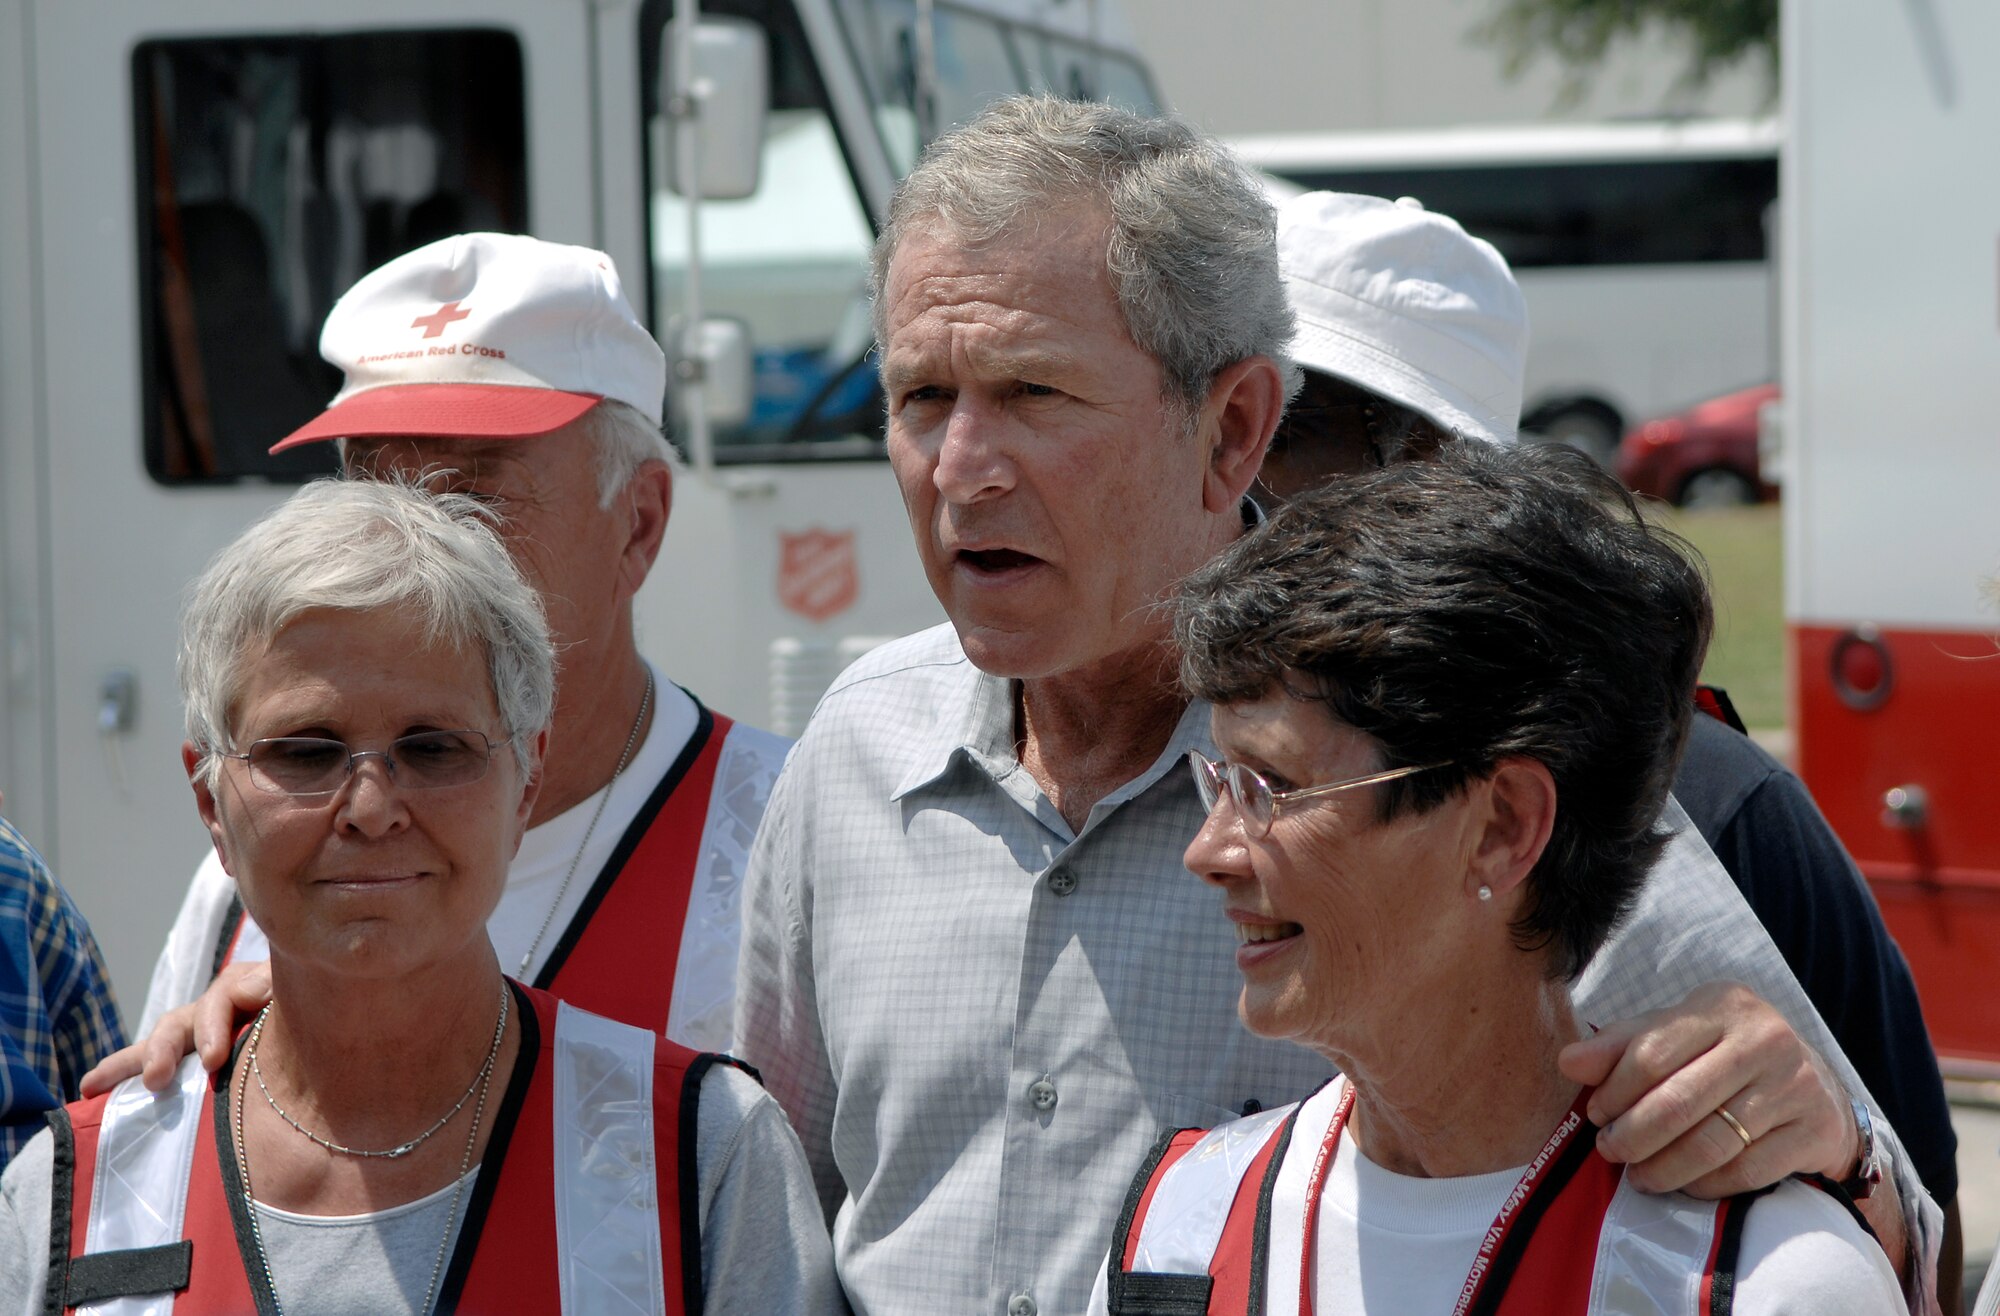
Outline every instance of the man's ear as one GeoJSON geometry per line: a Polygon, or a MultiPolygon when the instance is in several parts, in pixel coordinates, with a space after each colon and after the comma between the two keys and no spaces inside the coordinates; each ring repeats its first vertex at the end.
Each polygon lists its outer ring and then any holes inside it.
{"type": "Polygon", "coordinates": [[[1226,368],[1216,376],[1201,412],[1198,433],[1213,436],[1203,492],[1204,510],[1217,514],[1234,511],[1254,480],[1284,408],[1285,391],[1282,373],[1271,358],[1253,355],[1226,368]]]}
{"type": "Polygon", "coordinates": [[[203,767],[203,754],[192,741],[184,741],[181,750],[183,764],[197,801],[198,813],[203,825],[207,830],[225,872],[235,876],[213,792],[207,783],[203,767]]]}
{"type": "Polygon", "coordinates": [[[1467,881],[1474,890],[1483,884],[1498,896],[1520,887],[1546,850],[1557,812],[1557,793],[1551,772],[1539,760],[1518,756],[1502,759],[1482,785],[1483,802],[1467,881]]]}
{"type": "Polygon", "coordinates": [[[621,508],[627,513],[623,528],[626,538],[619,565],[618,581],[622,598],[629,599],[638,593],[659,554],[670,515],[672,499],[672,472],[665,461],[647,461],[640,466],[614,504],[613,512],[621,508]]]}
{"type": "Polygon", "coordinates": [[[518,804],[513,842],[510,852],[510,860],[518,851],[545,780],[546,751],[550,734],[549,728],[545,727],[536,734],[532,743],[530,756],[532,767],[518,804]]]}

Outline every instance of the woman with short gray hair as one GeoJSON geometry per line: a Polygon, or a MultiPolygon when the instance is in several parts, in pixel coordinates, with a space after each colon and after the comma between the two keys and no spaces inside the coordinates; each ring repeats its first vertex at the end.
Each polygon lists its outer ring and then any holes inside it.
{"type": "Polygon", "coordinates": [[[233,1059],[212,1081],[194,1056],[158,1099],[136,1080],[61,1112],[0,1180],[0,1312],[83,1307],[127,1297],[207,1311],[386,1312],[643,1309],[731,1311],[840,1311],[830,1252],[802,1153],[776,1105],[734,1063],[574,1009],[504,978],[485,930],[536,798],[554,698],[555,658],[542,608],[474,499],[371,480],[308,484],[221,553],[195,587],[184,614],[180,670],[189,733],[182,755],[203,823],[270,948],[270,1001],[242,1033],[233,1059]]]}

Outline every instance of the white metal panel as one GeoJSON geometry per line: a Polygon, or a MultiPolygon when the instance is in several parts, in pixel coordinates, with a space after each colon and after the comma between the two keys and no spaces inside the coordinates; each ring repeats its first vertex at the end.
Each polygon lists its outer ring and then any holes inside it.
{"type": "Polygon", "coordinates": [[[163,488],[143,471],[131,56],[141,40],[185,36],[491,26],[517,33],[526,65],[530,219],[538,235],[585,243],[593,237],[584,7],[533,0],[350,0],[334,12],[243,0],[186,0],[169,8],[96,0],[60,0],[31,7],[38,86],[38,270],[44,289],[42,326],[47,414],[40,438],[47,460],[53,668],[43,688],[53,705],[54,834],[47,839],[63,879],[94,924],[126,1008],[137,1011],[155,954],[205,844],[178,760],[180,712],[173,679],[174,633],[181,592],[210,556],[284,493],[265,486],[163,488]],[[138,718],[129,736],[100,737],[95,724],[99,683],[119,668],[136,673],[138,718]]]}
{"type": "Polygon", "coordinates": [[[1530,332],[1523,412],[1532,413],[1540,403],[1556,396],[1587,394],[1611,403],[1631,424],[1773,379],[1770,268],[1763,262],[1741,261],[1666,265],[1608,265],[1557,269],[1531,268],[1516,272],[1528,313],[1530,332]]]}
{"type": "Polygon", "coordinates": [[[1994,629],[1983,585],[2000,567],[2000,151],[1989,126],[2000,121],[2000,84],[1990,74],[2000,56],[2000,9],[1986,0],[1922,0],[1904,5],[1841,6],[1837,15],[1794,4],[1787,13],[1787,113],[1794,130],[1785,168],[1784,258],[1795,292],[1786,302],[1788,439],[1796,464],[1787,486],[1788,611],[1795,621],[1994,629]]]}
{"type": "Polygon", "coordinates": [[[711,479],[684,472],[677,479],[666,544],[634,607],[641,648],[705,702],[753,726],[773,726],[769,655],[773,641],[786,637],[833,642],[850,635],[896,636],[924,628],[944,619],[917,558],[906,513],[889,466],[883,461],[802,463],[797,466],[724,469],[711,479]],[[851,533],[856,592],[851,606],[819,622],[786,608],[779,595],[783,537],[818,531],[837,536],[851,533]]]}
{"type": "Polygon", "coordinates": [[[45,501],[36,436],[40,426],[40,397],[35,330],[37,287],[31,254],[34,248],[32,123],[37,72],[28,61],[29,11],[19,0],[0,4],[0,792],[5,794],[4,812],[34,841],[45,842],[52,828],[53,794],[43,786],[49,740],[42,683],[49,664],[45,609],[45,501]]]}

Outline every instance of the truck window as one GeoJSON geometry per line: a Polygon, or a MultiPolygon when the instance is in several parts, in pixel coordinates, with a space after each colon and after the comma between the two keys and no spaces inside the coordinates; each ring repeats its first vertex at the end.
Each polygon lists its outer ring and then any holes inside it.
{"type": "MultiPolygon", "coordinates": [[[[765,30],[771,62],[770,100],[758,194],[739,201],[702,203],[703,313],[738,318],[750,332],[756,372],[754,410],[746,425],[714,433],[716,461],[740,463],[880,457],[883,415],[873,356],[866,281],[874,225],[850,170],[813,56],[791,0],[704,0],[703,13],[747,19],[765,30]]],[[[938,74],[934,105],[918,106],[917,6],[913,0],[833,0],[890,163],[901,173],[912,167],[926,134],[969,119],[996,97],[1033,89],[1108,99],[1145,110],[1156,107],[1142,67],[1130,56],[1042,31],[1024,23],[945,3],[933,5],[932,54],[938,74]]],[[[648,129],[652,324],[663,339],[682,306],[686,262],[686,202],[665,184],[666,126],[658,109],[658,50],[672,0],[645,0],[638,39],[648,129]]]]}
{"type": "Polygon", "coordinates": [[[421,244],[465,230],[527,230],[523,57],[516,37],[500,30],[468,29],[147,41],[133,55],[140,260],[145,465],[154,479],[169,486],[262,479],[297,482],[334,468],[332,445],[314,445],[272,458],[265,449],[316,413],[340,387],[340,377],[316,352],[320,325],[333,303],[362,273],[421,244]]]}
{"type": "Polygon", "coordinates": [[[1305,187],[1392,197],[1410,195],[1459,220],[1469,232],[1491,241],[1515,268],[1760,261],[1766,259],[1765,213],[1777,194],[1777,161],[1766,159],[1682,159],[1593,163],[1521,163],[1496,166],[1371,168],[1285,168],[1277,171],[1305,187]]]}
{"type": "MultiPolygon", "coordinates": [[[[845,158],[809,48],[789,0],[705,0],[703,13],[750,19],[766,31],[770,60],[770,103],[762,149],[759,191],[747,199],[702,202],[701,250],[704,314],[739,319],[750,332],[755,372],[755,402],[747,424],[713,434],[718,463],[867,458],[882,455],[882,410],[873,362],[867,281],[873,226],[845,158]]],[[[661,33],[672,9],[671,0],[647,0],[641,15],[642,82],[648,119],[652,326],[663,342],[682,308],[686,267],[686,201],[669,187],[665,172],[668,125],[659,113],[657,67],[661,33]]]]}

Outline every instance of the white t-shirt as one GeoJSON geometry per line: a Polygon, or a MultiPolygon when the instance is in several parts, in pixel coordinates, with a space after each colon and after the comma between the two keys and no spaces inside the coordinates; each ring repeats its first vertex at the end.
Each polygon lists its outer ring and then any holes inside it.
{"type": "MultiPolygon", "coordinates": [[[[647,733],[624,772],[606,788],[611,795],[594,830],[589,826],[606,791],[601,790],[525,833],[488,929],[504,973],[532,983],[626,831],[692,737],[700,716],[693,698],[654,671],[656,709],[647,733]],[[548,914],[573,860],[576,870],[525,972],[520,965],[548,914]]],[[[149,1035],[162,1014],[197,997],[210,981],[215,946],[236,888],[212,848],[204,857],[156,965],[137,1035],[149,1035]]],[[[730,1042],[730,1005],[725,992],[719,1008],[710,1003],[682,1019],[679,1008],[669,1034],[675,1041],[698,1050],[724,1051],[730,1042]]]]}
{"type": "MultiPolygon", "coordinates": [[[[1313,1302],[1320,1313],[1451,1313],[1485,1234],[1526,1167],[1445,1179],[1404,1176],[1373,1163],[1360,1150],[1348,1131],[1329,1167],[1317,1225],[1313,1302]]],[[[1825,1192],[1789,1179],[1755,1202],[1745,1219],[1736,1270],[1734,1316],[1894,1316],[1907,1310],[1900,1286],[1882,1249],[1825,1192]]],[[[1336,1081],[1309,1102],[1273,1191],[1269,1234],[1272,1255],[1293,1258],[1288,1267],[1273,1267],[1267,1277],[1266,1316],[1297,1312],[1297,1261],[1310,1169],[1340,1084],[1336,1081]]],[[[1093,1316],[1107,1312],[1107,1277],[1100,1271],[1089,1308],[1093,1316]]]]}

